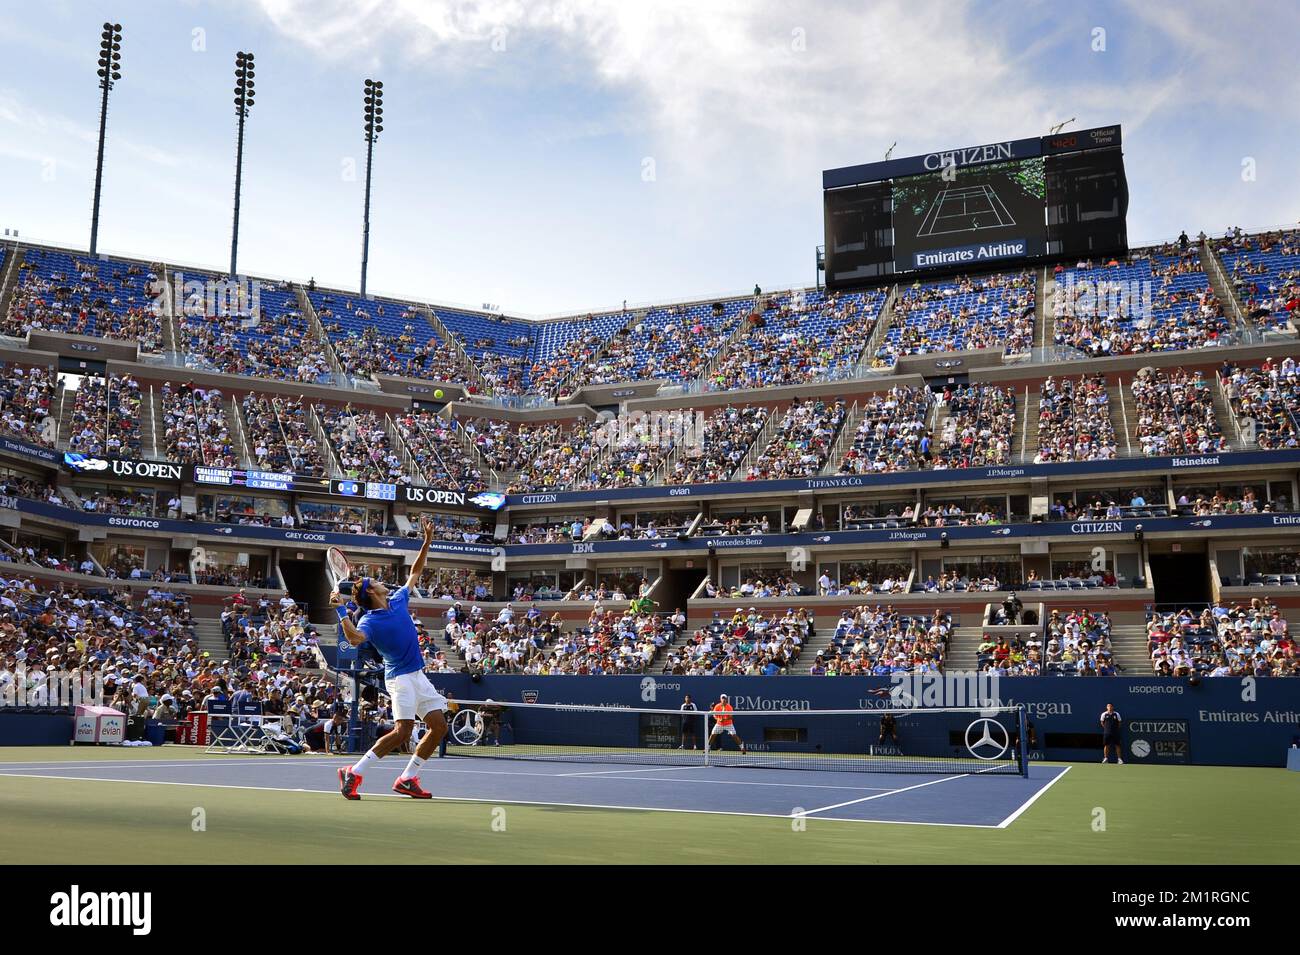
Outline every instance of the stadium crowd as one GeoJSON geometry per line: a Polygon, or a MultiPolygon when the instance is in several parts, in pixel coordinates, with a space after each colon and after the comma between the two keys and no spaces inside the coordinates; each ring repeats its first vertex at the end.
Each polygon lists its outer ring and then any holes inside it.
{"type": "Polygon", "coordinates": [[[395,415],[393,419],[398,433],[414,459],[416,467],[429,487],[464,488],[475,491],[486,489],[484,473],[474,455],[462,443],[456,434],[457,424],[427,410],[412,411],[395,415]]]}
{"type": "Polygon", "coordinates": [[[1032,272],[999,272],[981,277],[963,276],[951,281],[923,284],[918,281],[908,288],[902,289],[894,304],[891,328],[874,356],[877,366],[893,366],[901,356],[991,348],[1001,349],[1008,357],[1026,354],[1034,345],[1036,283],[1032,272]]]}
{"type": "Polygon", "coordinates": [[[174,388],[166,381],[160,390],[163,416],[163,437],[167,458],[172,461],[222,467],[238,467],[239,457],[226,413],[226,398],[220,390],[199,388],[185,382],[174,388]]]}
{"type": "Polygon", "coordinates": [[[884,473],[928,467],[932,459],[933,438],[928,426],[935,402],[932,392],[925,387],[897,386],[882,394],[875,394],[861,402],[861,417],[851,444],[839,464],[839,474],[884,473]]]}
{"type": "Polygon", "coordinates": [[[690,484],[728,481],[754,444],[769,418],[770,410],[763,406],[728,407],[711,412],[705,419],[702,437],[694,447],[687,446],[675,457],[671,468],[664,476],[664,484],[690,484]]]}
{"type": "Polygon", "coordinates": [[[815,676],[882,676],[905,672],[941,672],[952,629],[951,618],[941,612],[928,616],[908,616],[888,607],[862,605],[853,609],[846,609],[839,618],[827,649],[817,655],[808,672],[815,676]]]}
{"type": "Polygon", "coordinates": [[[1226,363],[1219,371],[1219,379],[1229,406],[1248,445],[1252,443],[1262,450],[1300,447],[1300,369],[1295,358],[1288,356],[1279,361],[1267,357],[1258,368],[1245,368],[1226,363]]]}
{"type": "Polygon", "coordinates": [[[1211,384],[1200,371],[1142,369],[1135,376],[1130,386],[1137,410],[1135,434],[1144,456],[1157,456],[1212,452],[1226,449],[1227,443],[1215,415],[1211,384]]]}
{"type": "Polygon", "coordinates": [[[404,469],[401,456],[390,441],[384,422],[376,412],[334,407],[317,406],[321,421],[336,453],[339,465],[345,475],[354,480],[400,484],[413,482],[404,469]]]}
{"type": "Polygon", "coordinates": [[[776,428],[776,432],[766,447],[747,470],[744,480],[762,480],[812,476],[820,473],[831,451],[831,447],[847,414],[847,405],[841,398],[829,403],[820,399],[802,400],[795,398],[776,428]]]}
{"type": "Polygon", "coordinates": [[[308,409],[301,398],[296,400],[282,397],[250,393],[239,403],[253,464],[257,469],[275,472],[308,475],[323,475],[327,473],[319,444],[311,429],[308,409]]]}
{"type": "Polygon", "coordinates": [[[947,414],[940,427],[934,469],[977,467],[1010,463],[1016,406],[1015,392],[1012,388],[989,385],[970,385],[962,387],[947,386],[940,401],[941,412],[946,406],[947,414]]]}
{"type": "Polygon", "coordinates": [[[9,435],[35,445],[50,447],[54,445],[54,415],[61,385],[50,368],[39,366],[24,366],[0,361],[0,427],[9,435]]]}
{"type": "Polygon", "coordinates": [[[1186,677],[1195,673],[1206,676],[1248,677],[1300,675],[1300,659],[1287,621],[1279,608],[1264,598],[1253,598],[1249,604],[1234,603],[1227,607],[1216,603],[1198,613],[1188,608],[1168,613],[1149,613],[1147,625],[1147,646],[1154,672],[1159,676],[1186,677]]]}
{"type": "Polygon", "coordinates": [[[142,352],[161,352],[163,339],[162,328],[151,291],[157,280],[156,268],[102,259],[85,260],[56,251],[31,248],[24,251],[17,284],[0,326],[0,333],[20,338],[32,331],[48,330],[138,343],[142,352]]]}

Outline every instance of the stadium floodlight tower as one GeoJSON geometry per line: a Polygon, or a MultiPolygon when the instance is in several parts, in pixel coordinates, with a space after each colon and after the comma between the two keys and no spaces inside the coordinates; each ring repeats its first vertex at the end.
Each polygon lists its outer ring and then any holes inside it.
{"type": "Polygon", "coordinates": [[[102,31],[97,73],[102,94],[95,179],[89,252],[92,256],[96,254],[105,144],[106,118],[109,94],[114,82],[121,78],[120,68],[122,31],[121,24],[104,22],[102,31]]]}
{"type": "Polygon", "coordinates": [[[364,106],[364,131],[367,148],[365,178],[365,191],[363,217],[363,242],[360,285],[360,295],[366,297],[370,224],[371,186],[371,175],[374,144],[382,131],[383,107],[383,82],[367,78],[364,82],[363,96],[364,106]]]}
{"type": "Polygon", "coordinates": [[[242,157],[244,140],[245,124],[254,102],[254,54],[241,51],[236,54],[235,67],[236,85],[234,91],[234,102],[237,118],[237,143],[230,276],[233,281],[237,275],[237,249],[239,230],[240,203],[242,180],[242,157]]]}

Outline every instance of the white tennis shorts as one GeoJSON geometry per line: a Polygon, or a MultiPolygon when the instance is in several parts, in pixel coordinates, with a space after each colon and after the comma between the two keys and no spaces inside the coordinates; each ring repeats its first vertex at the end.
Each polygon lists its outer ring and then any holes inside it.
{"type": "Polygon", "coordinates": [[[436,711],[441,712],[447,707],[447,700],[432,685],[423,671],[415,671],[394,677],[385,679],[385,685],[391,699],[393,712],[395,720],[406,720],[423,719],[428,713],[436,711]]]}
{"type": "Polygon", "coordinates": [[[713,728],[710,735],[714,736],[722,734],[728,734],[734,736],[738,734],[734,725],[725,725],[718,723],[716,723],[713,728]]]}

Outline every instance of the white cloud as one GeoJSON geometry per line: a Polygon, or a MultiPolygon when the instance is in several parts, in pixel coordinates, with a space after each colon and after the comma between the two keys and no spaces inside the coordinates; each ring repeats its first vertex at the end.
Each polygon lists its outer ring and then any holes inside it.
{"type": "MultiPolygon", "coordinates": [[[[53,158],[60,164],[74,170],[84,162],[85,146],[97,144],[98,130],[55,113],[49,113],[33,107],[12,90],[0,90],[0,129],[6,130],[3,139],[8,140],[5,154],[19,158],[53,158]],[[18,141],[34,148],[14,147],[18,141]]],[[[141,142],[130,137],[114,134],[114,147],[144,162],[165,167],[179,167],[182,159],[174,153],[148,142],[141,142]]]]}
{"type": "Polygon", "coordinates": [[[547,48],[569,73],[582,73],[587,85],[628,95],[649,137],[675,158],[675,167],[701,171],[740,148],[756,164],[784,175],[830,156],[847,163],[879,154],[904,130],[916,149],[933,148],[936,135],[945,143],[1037,127],[1051,113],[1051,99],[1024,82],[975,14],[949,4],[924,6],[893,0],[873,4],[867,16],[859,4],[810,7],[792,3],[756,4],[733,0],[704,4],[682,0],[642,4],[581,0],[525,5],[507,0],[460,3],[414,0],[363,4],[298,0],[260,0],[260,5],[281,32],[328,58],[370,56],[388,48],[433,70],[449,71],[493,64],[492,31],[504,29],[507,49],[534,55],[547,48]]]}
{"type": "MultiPolygon", "coordinates": [[[[1174,105],[1219,101],[1251,88],[1260,100],[1259,57],[1273,50],[1286,63],[1293,30],[1261,30],[1262,19],[1204,1],[1173,9],[1130,0],[1128,18],[1109,24],[1109,45],[1130,44],[1129,58],[1112,51],[1109,71],[1077,79],[1043,75],[1046,64],[1033,60],[1076,32],[1081,47],[1089,41],[1091,26],[1054,7],[916,2],[912,0],[810,5],[788,2],[661,0],[651,4],[590,0],[522,4],[516,0],[367,0],[255,0],[278,29],[326,57],[373,56],[389,49],[432,70],[456,71],[493,63],[492,31],[505,29],[510,50],[534,52],[553,47],[557,68],[585,72],[585,81],[629,94],[659,149],[671,150],[680,165],[704,170],[720,156],[749,155],[751,165],[787,176],[795,169],[873,159],[898,138],[896,155],[998,136],[1032,134],[1087,107],[1079,125],[1143,120],[1169,100],[1171,77],[1178,81],[1174,105]],[[1133,67],[1149,51],[1148,33],[1169,46],[1145,62],[1146,74],[1133,67]],[[1020,18],[1031,22],[1038,34],[1012,41],[1020,18]]],[[[1281,9],[1276,15],[1296,24],[1297,12],[1281,9]]],[[[1300,79],[1295,73],[1283,83],[1293,89],[1300,79]]]]}

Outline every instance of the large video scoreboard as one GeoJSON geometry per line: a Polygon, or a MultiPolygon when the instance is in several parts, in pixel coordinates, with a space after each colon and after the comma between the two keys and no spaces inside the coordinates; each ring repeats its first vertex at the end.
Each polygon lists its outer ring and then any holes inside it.
{"type": "Polygon", "coordinates": [[[1013,140],[831,170],[823,172],[826,285],[832,288],[862,284],[885,275],[973,269],[1005,260],[1031,261],[1045,257],[1117,254],[1127,251],[1126,219],[1128,199],[1119,125],[1037,138],[1013,140]]]}

